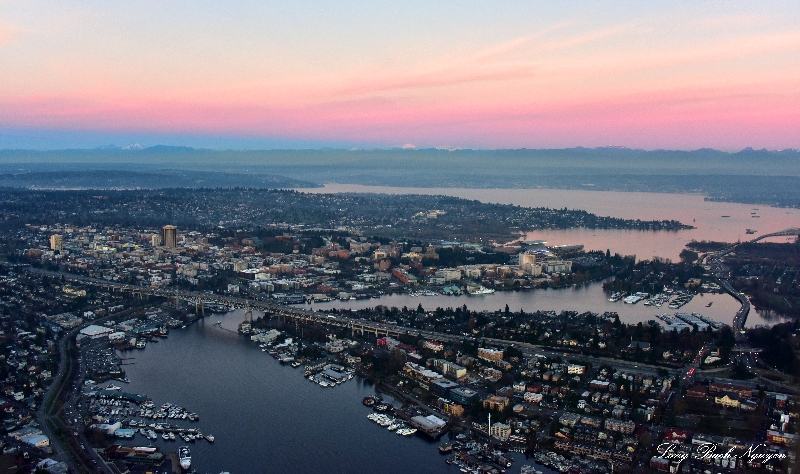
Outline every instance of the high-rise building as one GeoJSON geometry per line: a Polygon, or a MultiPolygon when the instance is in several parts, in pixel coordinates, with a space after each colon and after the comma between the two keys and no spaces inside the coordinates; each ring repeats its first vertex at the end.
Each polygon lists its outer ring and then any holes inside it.
{"type": "Polygon", "coordinates": [[[53,234],[50,238],[50,246],[51,250],[58,251],[62,251],[63,249],[63,236],[60,234],[53,234]]]}
{"type": "Polygon", "coordinates": [[[169,248],[173,248],[177,247],[177,233],[178,235],[177,227],[172,225],[167,225],[162,228],[162,245],[169,248]]]}
{"type": "Polygon", "coordinates": [[[153,234],[151,237],[151,245],[154,247],[160,246],[161,244],[161,235],[157,234],[153,234]]]}

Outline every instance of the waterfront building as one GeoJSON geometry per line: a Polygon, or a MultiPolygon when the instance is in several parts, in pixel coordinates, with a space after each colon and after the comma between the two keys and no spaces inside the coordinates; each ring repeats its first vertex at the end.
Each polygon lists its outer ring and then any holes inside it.
{"type": "Polygon", "coordinates": [[[557,261],[547,262],[543,264],[543,271],[546,273],[571,273],[572,263],[571,261],[563,261],[559,260],[557,261]]]}
{"type": "Polygon", "coordinates": [[[462,276],[461,270],[448,268],[446,269],[440,269],[435,272],[436,277],[442,278],[446,282],[457,281],[461,280],[462,276]]]}
{"type": "Polygon", "coordinates": [[[511,429],[510,425],[502,423],[495,423],[490,426],[490,436],[491,436],[504,441],[511,435],[511,429]]]}
{"type": "Polygon", "coordinates": [[[409,422],[410,425],[420,430],[433,437],[438,437],[443,431],[446,425],[446,421],[439,418],[433,415],[426,416],[414,416],[409,422]]]}
{"type": "Polygon", "coordinates": [[[407,376],[427,384],[435,380],[441,380],[442,376],[436,372],[425,368],[412,362],[407,362],[404,366],[403,371],[407,376]]]}
{"type": "Polygon", "coordinates": [[[92,339],[96,339],[106,337],[114,333],[114,329],[106,327],[97,325],[90,325],[85,328],[81,329],[80,334],[81,334],[92,339]]]}
{"type": "Polygon", "coordinates": [[[161,239],[163,246],[169,248],[173,248],[177,247],[177,236],[178,234],[177,227],[173,225],[165,225],[162,229],[161,239]]]}
{"type": "Polygon", "coordinates": [[[54,251],[63,251],[63,235],[59,234],[54,234],[50,236],[50,249],[54,251]]]}

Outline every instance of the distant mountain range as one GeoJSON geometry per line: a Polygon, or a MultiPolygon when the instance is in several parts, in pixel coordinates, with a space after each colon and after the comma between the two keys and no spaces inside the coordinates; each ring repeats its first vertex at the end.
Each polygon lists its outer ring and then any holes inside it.
{"type": "Polygon", "coordinates": [[[129,145],[124,147],[108,146],[99,148],[50,151],[0,150],[0,185],[20,187],[229,187],[307,187],[326,182],[380,186],[490,188],[545,188],[698,193],[714,199],[800,207],[800,150],[771,150],[749,148],[733,153],[710,149],[688,151],[670,150],[642,150],[619,147],[548,149],[475,150],[471,149],[394,149],[222,150],[196,149],[190,147],[129,145]]]}
{"type": "MultiPolygon", "coordinates": [[[[710,148],[704,148],[688,151],[659,149],[650,151],[619,146],[610,146],[589,148],[579,147],[560,149],[506,149],[488,150],[464,148],[438,148],[395,147],[388,150],[398,150],[414,152],[421,151],[441,151],[456,152],[461,151],[476,152],[519,151],[526,152],[556,152],[561,151],[581,153],[592,152],[605,152],[666,153],[686,153],[694,155],[755,155],[800,156],[800,150],[792,148],[780,150],[769,150],[765,148],[758,150],[748,147],[738,152],[726,152],[710,148]]],[[[156,145],[148,147],[135,143],[124,146],[106,145],[92,149],[106,151],[113,150],[159,152],[190,152],[194,151],[211,152],[224,152],[224,150],[201,149],[184,146],[156,145]]],[[[387,150],[381,148],[370,149],[356,148],[346,150],[327,147],[314,150],[321,151],[378,152],[387,150]]],[[[277,150],[264,150],[266,152],[277,150]]],[[[0,150],[1,152],[12,150],[0,150]]],[[[257,152],[258,150],[248,150],[257,152]]]]}
{"type": "Polygon", "coordinates": [[[308,188],[319,187],[316,183],[274,175],[258,174],[225,173],[209,171],[163,170],[148,172],[129,170],[123,173],[118,170],[89,170],[40,171],[0,174],[0,188],[55,189],[151,189],[174,188],[256,188],[275,189],[308,188]]]}

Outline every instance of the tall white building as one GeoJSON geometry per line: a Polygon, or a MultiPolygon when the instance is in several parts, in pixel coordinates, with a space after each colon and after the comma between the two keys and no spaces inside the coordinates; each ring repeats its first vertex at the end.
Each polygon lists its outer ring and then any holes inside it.
{"type": "Polygon", "coordinates": [[[50,236],[50,246],[51,250],[58,251],[62,251],[63,249],[63,235],[59,234],[54,234],[50,236]]]}

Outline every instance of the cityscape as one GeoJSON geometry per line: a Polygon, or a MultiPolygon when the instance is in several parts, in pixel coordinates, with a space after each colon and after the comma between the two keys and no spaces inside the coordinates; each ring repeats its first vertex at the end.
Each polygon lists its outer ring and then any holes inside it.
{"type": "Polygon", "coordinates": [[[0,471],[23,474],[237,474],[268,473],[671,474],[798,473],[800,401],[800,85],[800,6],[786,3],[671,4],[474,4],[404,3],[215,4],[211,2],[109,5],[75,2],[47,6],[13,1],[0,6],[0,72],[0,471]]]}

